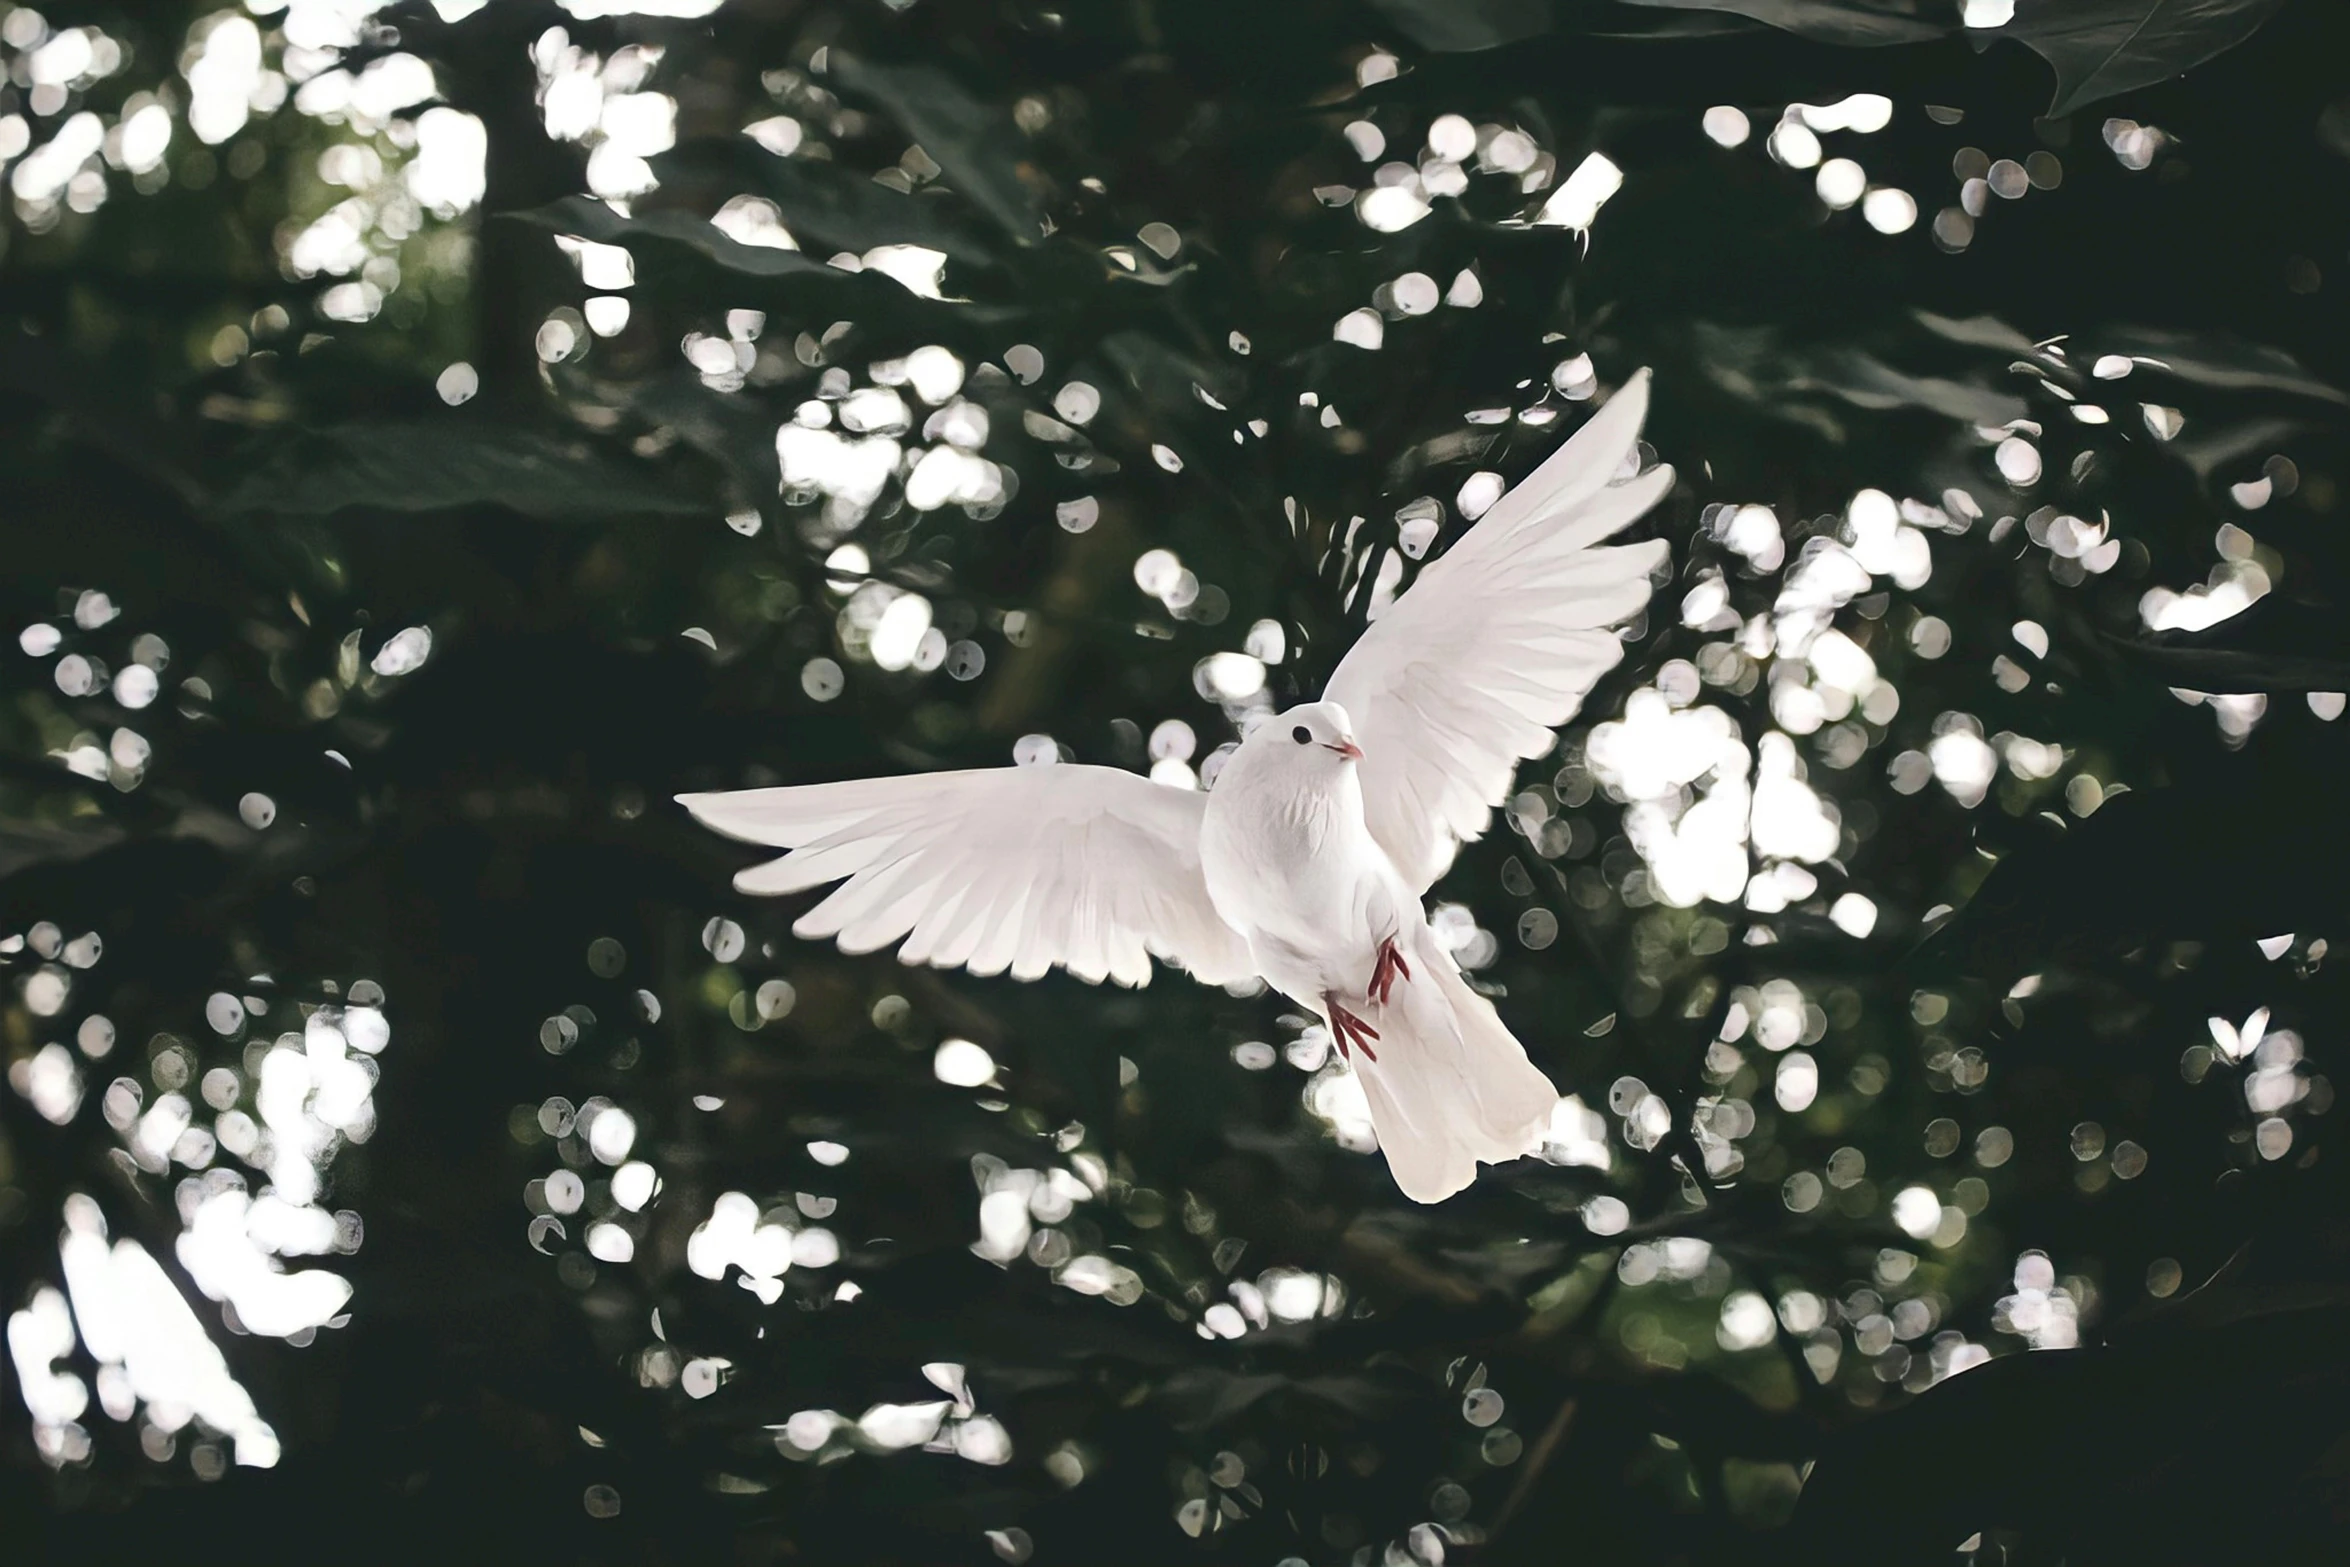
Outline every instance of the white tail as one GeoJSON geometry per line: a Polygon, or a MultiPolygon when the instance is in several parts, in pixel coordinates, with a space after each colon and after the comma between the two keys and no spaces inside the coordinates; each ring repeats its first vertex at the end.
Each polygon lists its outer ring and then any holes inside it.
{"type": "Polygon", "coordinates": [[[1479,1162],[1503,1163],[1542,1147],[1559,1094],[1485,1000],[1468,985],[1432,930],[1422,925],[1411,952],[1412,978],[1397,985],[1390,1005],[1373,1010],[1369,1020],[1380,1031],[1375,1060],[1358,1055],[1353,1064],[1366,1092],[1374,1126],[1396,1182],[1405,1195],[1421,1203],[1435,1203],[1471,1185],[1479,1162]]]}

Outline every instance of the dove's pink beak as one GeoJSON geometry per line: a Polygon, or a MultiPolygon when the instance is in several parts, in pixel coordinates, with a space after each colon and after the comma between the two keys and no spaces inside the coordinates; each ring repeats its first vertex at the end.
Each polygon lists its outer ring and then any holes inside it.
{"type": "Polygon", "coordinates": [[[1324,747],[1332,750],[1348,760],[1359,761],[1363,759],[1364,754],[1360,747],[1351,740],[1342,740],[1324,747]]]}

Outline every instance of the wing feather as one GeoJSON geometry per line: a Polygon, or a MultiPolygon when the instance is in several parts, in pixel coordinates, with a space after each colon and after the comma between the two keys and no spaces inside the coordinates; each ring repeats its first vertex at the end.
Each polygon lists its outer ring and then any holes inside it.
{"type": "Polygon", "coordinates": [[[944,892],[936,856],[925,858],[907,857],[889,872],[885,881],[880,877],[862,899],[854,917],[835,936],[843,951],[854,953],[872,952],[911,932],[918,919],[944,892]]]}
{"type": "Polygon", "coordinates": [[[1048,914],[1047,900],[1033,897],[1024,889],[1010,899],[1010,908],[999,944],[986,955],[984,972],[999,973],[1009,971],[1014,978],[1026,981],[1040,977],[1052,967],[1050,940],[1039,932],[1048,914]]]}
{"type": "Polygon", "coordinates": [[[1643,516],[1671,489],[1673,473],[1662,467],[1628,478],[1648,400],[1648,374],[1642,370],[1578,432],[1507,494],[1414,581],[1346,654],[1324,695],[1346,707],[1366,755],[1359,767],[1368,826],[1402,873],[1423,891],[1448,867],[1460,843],[1480,836],[1509,790],[1518,761],[1546,752],[1598,678],[1620,661],[1621,641],[1610,627],[1638,613],[1649,601],[1651,576],[1670,556],[1663,540],[1608,547],[1602,542],[1643,516]]]}
{"type": "Polygon", "coordinates": [[[747,894],[784,894],[839,883],[794,923],[794,933],[859,953],[899,942],[903,961],[1033,978],[1058,965],[1089,981],[1144,985],[1154,954],[1214,984],[1253,974],[1245,942],[1213,910],[1200,869],[1199,834],[1205,797],[1106,767],[1046,765],[680,796],[697,819],[728,836],[793,851],[739,873],[735,886],[747,894]]]}
{"type": "Polygon", "coordinates": [[[933,965],[944,968],[968,967],[980,974],[999,974],[1010,961],[1010,950],[990,967],[980,960],[980,949],[990,936],[1000,933],[1007,915],[1016,920],[1023,888],[992,881],[979,885],[970,907],[961,918],[952,938],[943,943],[933,965]]]}
{"type": "Polygon", "coordinates": [[[918,920],[900,951],[901,960],[909,964],[935,964],[943,943],[952,936],[962,909],[973,893],[966,862],[958,861],[953,868],[940,873],[944,890],[938,902],[918,920]]]}

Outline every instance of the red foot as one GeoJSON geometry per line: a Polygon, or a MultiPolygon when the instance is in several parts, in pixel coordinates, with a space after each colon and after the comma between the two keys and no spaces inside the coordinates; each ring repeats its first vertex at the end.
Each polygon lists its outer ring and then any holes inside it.
{"type": "Polygon", "coordinates": [[[1407,980],[1412,979],[1412,973],[1392,936],[1382,942],[1377,953],[1374,971],[1368,989],[1369,997],[1383,1007],[1388,1004],[1397,977],[1407,980]]]}
{"type": "Polygon", "coordinates": [[[1325,995],[1324,1003],[1331,1031],[1343,1058],[1351,1059],[1351,1048],[1360,1048],[1367,1059],[1374,1061],[1378,1059],[1369,1042],[1380,1038],[1378,1031],[1342,1007],[1334,997],[1325,995]]]}

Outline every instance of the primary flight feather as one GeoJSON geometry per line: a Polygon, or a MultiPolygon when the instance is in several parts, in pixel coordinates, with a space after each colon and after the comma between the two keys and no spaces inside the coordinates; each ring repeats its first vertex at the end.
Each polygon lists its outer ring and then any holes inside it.
{"type": "Polygon", "coordinates": [[[739,891],[774,895],[841,883],[794,924],[794,934],[865,953],[898,941],[901,960],[1032,979],[1057,965],[1090,982],[1148,983],[1153,956],[1216,985],[1257,976],[1319,1014],[1363,1081],[1377,1135],[1401,1190],[1430,1203],[1468,1186],[1479,1162],[1509,1161],[1541,1146],[1558,1094],[1482,996],[1470,988],[1426,920],[1421,898],[1508,793],[1518,761],[1545,753],[1595,681],[1622,656],[1614,626],[1641,611],[1669,551],[1663,541],[1605,545],[1671,489],[1670,468],[1632,472],[1649,388],[1645,370],[1415,579],[1341,660],[1322,701],[1293,708],[1255,726],[1207,793],[1168,787],[1117,769],[1078,765],[1008,767],[679,797],[696,818],[725,835],[792,851],[740,873],[739,891]]]}

